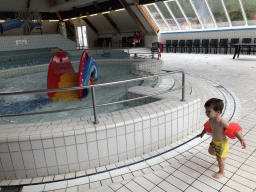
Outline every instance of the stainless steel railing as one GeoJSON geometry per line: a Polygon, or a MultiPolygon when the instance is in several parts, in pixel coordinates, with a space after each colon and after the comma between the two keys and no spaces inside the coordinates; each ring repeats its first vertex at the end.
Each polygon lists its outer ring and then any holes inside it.
{"type": "MultiPolygon", "coordinates": [[[[98,107],[104,106],[121,103],[133,101],[142,99],[157,95],[158,95],[161,93],[147,95],[148,96],[143,96],[131,99],[102,104],[100,105],[96,105],[95,96],[95,88],[98,87],[102,87],[107,86],[124,83],[131,82],[148,79],[156,77],[164,76],[170,74],[178,73],[182,73],[182,86],[171,90],[173,91],[181,88],[182,90],[182,97],[181,101],[185,101],[185,72],[182,70],[175,70],[173,71],[166,71],[165,73],[161,73],[150,76],[127,80],[120,81],[108,83],[99,84],[95,85],[80,86],[74,87],[61,88],[51,89],[45,89],[30,91],[5,92],[0,92],[0,96],[21,95],[25,94],[40,93],[44,93],[62,91],[66,91],[82,89],[88,88],[91,89],[92,98],[93,106],[83,107],[65,109],[50,111],[39,112],[29,113],[11,114],[7,115],[0,115],[0,117],[10,117],[17,116],[36,115],[40,114],[53,113],[66,111],[79,110],[84,109],[93,108],[94,116],[94,122],[95,124],[99,123],[98,120],[96,109],[98,107]]],[[[170,92],[169,91],[169,90],[168,91],[164,91],[160,93],[170,92]]]]}

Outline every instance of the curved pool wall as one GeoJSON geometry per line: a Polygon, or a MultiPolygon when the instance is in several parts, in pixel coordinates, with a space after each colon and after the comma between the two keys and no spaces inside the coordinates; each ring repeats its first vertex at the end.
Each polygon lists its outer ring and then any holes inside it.
{"type": "MultiPolygon", "coordinates": [[[[181,92],[170,92],[155,97],[148,98],[148,100],[152,99],[154,102],[125,110],[99,115],[99,124],[93,124],[93,116],[89,116],[84,118],[70,119],[48,122],[42,122],[26,124],[8,124],[0,125],[0,154],[1,158],[0,165],[0,180],[29,178],[68,173],[106,165],[145,154],[170,144],[196,131],[201,126],[198,126],[200,115],[200,99],[190,95],[186,95],[186,101],[181,101],[181,92]]],[[[138,70],[143,73],[157,73],[161,71],[161,61],[153,60],[125,60],[99,60],[96,62],[113,62],[128,63],[132,65],[131,70],[138,70]]],[[[42,65],[40,66],[21,68],[10,70],[0,73],[1,78],[34,72],[48,69],[48,65],[42,65]]],[[[131,88],[128,94],[129,98],[133,97],[133,94],[150,94],[157,91],[154,88],[146,90],[142,85],[143,92],[139,87],[131,88]]]]}

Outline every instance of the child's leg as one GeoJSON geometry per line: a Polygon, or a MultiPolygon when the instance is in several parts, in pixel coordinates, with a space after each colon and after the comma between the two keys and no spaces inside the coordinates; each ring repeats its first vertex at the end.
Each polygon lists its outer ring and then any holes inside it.
{"type": "Polygon", "coordinates": [[[224,176],[225,174],[224,170],[225,168],[225,161],[227,157],[219,158],[218,156],[217,159],[219,168],[219,172],[213,175],[213,177],[218,179],[224,176]]]}
{"type": "MultiPolygon", "coordinates": [[[[216,156],[216,154],[214,148],[211,146],[210,145],[208,150],[209,154],[212,154],[210,155],[216,156]]],[[[225,157],[221,158],[225,161],[227,158],[228,157],[225,157]]]]}
{"type": "Polygon", "coordinates": [[[214,155],[212,156],[216,156],[216,154],[214,148],[210,145],[208,150],[209,154],[214,155]]]}

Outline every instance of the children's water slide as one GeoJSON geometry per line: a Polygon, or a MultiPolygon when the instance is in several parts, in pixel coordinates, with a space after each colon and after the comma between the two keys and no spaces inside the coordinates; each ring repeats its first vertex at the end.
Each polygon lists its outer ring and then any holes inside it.
{"type": "MultiPolygon", "coordinates": [[[[5,21],[7,22],[0,23],[0,34],[4,32],[5,31],[10,30],[16,28],[20,28],[25,21],[21,21],[20,19],[12,19],[14,20],[5,21]]],[[[30,21],[29,26],[31,28],[33,28],[37,26],[41,26],[41,24],[39,23],[31,23],[30,21]]]]}

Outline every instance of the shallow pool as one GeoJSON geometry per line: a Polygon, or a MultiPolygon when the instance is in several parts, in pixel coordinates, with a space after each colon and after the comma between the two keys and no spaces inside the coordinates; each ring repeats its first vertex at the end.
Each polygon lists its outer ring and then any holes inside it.
{"type": "MultiPolygon", "coordinates": [[[[0,96],[0,115],[13,114],[18,114],[24,112],[36,112],[57,110],[81,107],[92,106],[92,101],[91,92],[85,99],[74,101],[57,101],[53,102],[48,99],[47,93],[41,93],[37,94],[32,94],[9,96],[0,96]]],[[[32,90],[47,89],[47,71],[43,72],[25,75],[18,77],[9,78],[5,79],[1,79],[0,86],[0,92],[27,91],[32,90]]],[[[82,109],[80,110],[75,110],[63,112],[24,116],[14,117],[5,117],[0,119],[0,124],[13,123],[26,123],[45,122],[75,118],[79,118],[93,115],[93,109],[82,109]]],[[[126,91],[131,87],[140,85],[143,81],[137,81],[128,83],[95,88],[96,104],[108,103],[126,99],[126,91]]],[[[128,65],[113,64],[109,65],[105,64],[101,65],[98,64],[100,77],[95,83],[96,84],[130,79],[138,77],[130,73],[130,69],[128,65]]],[[[97,108],[97,113],[99,114],[106,113],[129,108],[141,104],[138,102],[131,102],[128,104],[124,103],[106,106],[97,108]]],[[[79,71],[77,67],[73,66],[75,71],[79,71]]]]}

